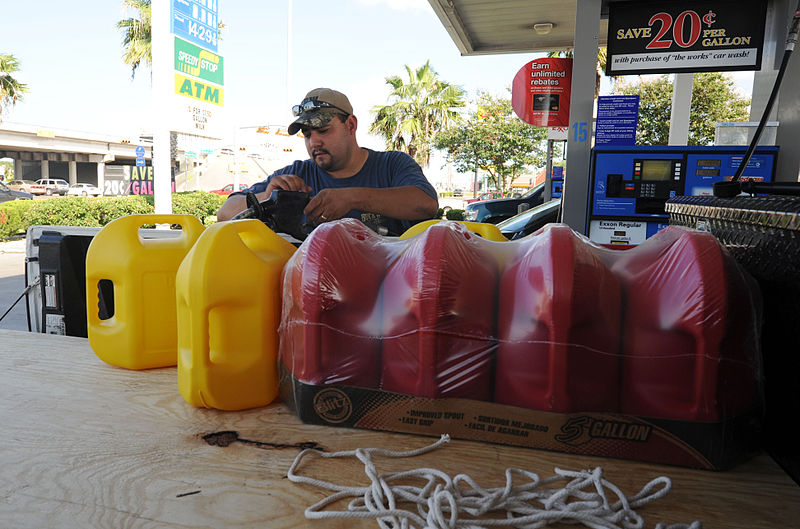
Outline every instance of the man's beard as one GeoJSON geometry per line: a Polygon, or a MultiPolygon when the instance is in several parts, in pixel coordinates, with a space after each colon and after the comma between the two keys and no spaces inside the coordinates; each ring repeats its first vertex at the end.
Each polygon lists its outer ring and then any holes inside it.
{"type": "Polygon", "coordinates": [[[312,160],[322,169],[328,171],[336,168],[336,164],[334,159],[329,152],[325,149],[317,149],[312,152],[312,160]],[[322,154],[327,155],[327,160],[323,161],[317,159],[317,155],[322,154]]]}

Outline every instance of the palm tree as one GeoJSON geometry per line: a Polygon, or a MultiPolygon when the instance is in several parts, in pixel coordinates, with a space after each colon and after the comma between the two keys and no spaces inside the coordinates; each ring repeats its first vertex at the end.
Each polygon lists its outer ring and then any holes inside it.
{"type": "Polygon", "coordinates": [[[440,80],[429,61],[415,70],[406,65],[407,80],[403,80],[398,76],[387,77],[385,82],[392,87],[388,105],[378,105],[371,109],[376,118],[370,126],[370,132],[381,135],[385,140],[387,149],[403,150],[413,157],[420,165],[427,166],[430,159],[431,145],[440,131],[445,130],[462,119],[456,109],[464,106],[464,91],[459,87],[440,80]]]}
{"type": "Polygon", "coordinates": [[[11,75],[19,70],[19,62],[13,55],[7,54],[0,54],[0,119],[5,111],[23,99],[23,94],[27,92],[27,85],[18,81],[11,75]]]}
{"type": "MultiPolygon", "coordinates": [[[[607,59],[607,48],[601,47],[598,50],[596,69],[595,95],[595,99],[599,98],[602,77],[605,75],[605,71],[607,59]]],[[[555,58],[560,57],[573,58],[573,52],[572,48],[567,50],[548,52],[547,57],[555,58]]]]}
{"type": "Polygon", "coordinates": [[[151,15],[151,0],[123,0],[124,8],[136,11],[137,17],[128,18],[117,22],[117,28],[123,30],[123,61],[132,67],[132,79],[143,60],[149,68],[152,64],[151,15]]]}

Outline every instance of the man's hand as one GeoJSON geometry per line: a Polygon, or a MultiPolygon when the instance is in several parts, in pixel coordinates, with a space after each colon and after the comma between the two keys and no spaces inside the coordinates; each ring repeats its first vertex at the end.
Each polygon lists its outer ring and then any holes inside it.
{"type": "Polygon", "coordinates": [[[312,189],[299,177],[295,175],[275,175],[271,180],[265,191],[266,196],[269,197],[272,191],[278,189],[311,193],[312,189]]]}
{"type": "Polygon", "coordinates": [[[353,208],[352,204],[353,188],[328,188],[320,191],[316,196],[312,197],[304,212],[310,220],[318,224],[329,221],[335,220],[343,217],[353,208]]]}
{"type": "MultiPolygon", "coordinates": [[[[295,191],[311,192],[311,188],[300,178],[294,175],[275,175],[270,182],[265,191],[256,194],[257,201],[262,202],[268,199],[273,190],[279,189],[295,191]]],[[[217,221],[225,221],[229,220],[239,213],[247,209],[246,199],[245,195],[235,195],[229,197],[218,211],[217,216],[217,221]]]]}
{"type": "Polygon", "coordinates": [[[420,189],[414,186],[390,188],[328,188],[321,191],[309,202],[304,211],[309,219],[318,223],[334,220],[344,217],[349,211],[354,210],[378,214],[391,218],[403,220],[426,220],[434,217],[438,207],[438,201],[420,189]]]}

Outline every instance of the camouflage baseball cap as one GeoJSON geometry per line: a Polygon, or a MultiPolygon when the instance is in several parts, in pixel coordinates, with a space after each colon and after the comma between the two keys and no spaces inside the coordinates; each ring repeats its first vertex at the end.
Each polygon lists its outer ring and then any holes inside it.
{"type": "Polygon", "coordinates": [[[347,97],[340,92],[327,88],[317,88],[307,93],[302,102],[292,108],[294,115],[299,117],[288,127],[289,134],[296,134],[304,125],[313,128],[321,128],[337,115],[349,115],[353,113],[352,107],[347,97]]]}

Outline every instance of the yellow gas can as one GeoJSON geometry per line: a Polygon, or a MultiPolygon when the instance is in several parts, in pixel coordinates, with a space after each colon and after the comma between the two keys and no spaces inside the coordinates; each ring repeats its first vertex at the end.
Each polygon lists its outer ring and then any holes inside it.
{"type": "Polygon", "coordinates": [[[281,315],[281,275],[284,266],[296,248],[257,220],[247,219],[214,224],[205,231],[183,261],[177,272],[178,354],[178,391],[188,403],[195,406],[229,410],[237,410],[267,405],[278,396],[277,360],[278,344],[278,327],[281,315]]]}
{"type": "Polygon", "coordinates": [[[175,277],[179,265],[204,229],[202,222],[190,215],[165,214],[159,215],[138,214],[122,217],[109,223],[93,238],[87,251],[86,262],[87,327],[89,344],[98,357],[110,364],[130,369],[144,369],[177,365],[177,349],[175,277]],[[159,230],[139,229],[145,225],[180,225],[182,230],[159,230]]]}

